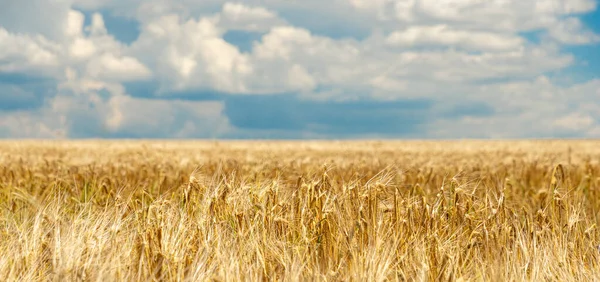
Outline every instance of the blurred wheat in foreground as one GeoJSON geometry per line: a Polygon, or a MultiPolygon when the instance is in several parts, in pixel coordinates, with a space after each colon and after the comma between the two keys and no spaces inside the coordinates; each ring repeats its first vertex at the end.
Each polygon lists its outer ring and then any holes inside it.
{"type": "Polygon", "coordinates": [[[64,142],[4,141],[0,143],[0,277],[5,281],[437,281],[600,281],[598,214],[600,210],[600,141],[447,142],[175,142],[91,141],[64,142]]]}

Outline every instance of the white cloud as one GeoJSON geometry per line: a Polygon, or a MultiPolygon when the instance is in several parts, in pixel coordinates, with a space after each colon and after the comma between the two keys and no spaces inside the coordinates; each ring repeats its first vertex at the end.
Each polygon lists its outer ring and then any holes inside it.
{"type": "Polygon", "coordinates": [[[216,137],[225,133],[230,130],[227,118],[222,115],[223,105],[221,102],[210,101],[206,102],[194,102],[173,100],[167,101],[161,100],[139,99],[134,99],[127,96],[115,96],[108,103],[110,110],[110,116],[106,119],[106,124],[111,131],[139,135],[149,134],[158,135],[166,133],[177,138],[196,136],[211,137],[216,137]],[[137,111],[130,111],[133,107],[137,111]]]}
{"type": "Polygon", "coordinates": [[[98,80],[121,82],[137,80],[143,80],[151,77],[152,72],[135,57],[124,55],[127,51],[124,45],[116,41],[114,37],[107,32],[102,15],[98,13],[92,14],[90,25],[85,27],[88,35],[84,34],[83,15],[77,11],[71,11],[71,26],[68,30],[71,38],[64,44],[70,46],[65,53],[63,65],[73,68],[80,76],[98,80]]]}
{"type": "Polygon", "coordinates": [[[600,36],[585,28],[579,19],[570,17],[563,20],[557,21],[555,25],[550,28],[548,33],[550,37],[554,39],[563,44],[567,44],[580,45],[599,42],[600,40],[600,36]]]}
{"type": "Polygon", "coordinates": [[[94,13],[92,16],[91,26],[90,27],[90,31],[92,35],[103,35],[107,33],[107,32],[102,15],[98,13],[94,13]]]}
{"type": "MultiPolygon", "coordinates": [[[[346,1],[357,10],[375,14],[382,22],[388,22],[387,29],[396,29],[398,24],[416,26],[445,24],[460,30],[476,27],[480,31],[500,32],[500,35],[510,33],[515,35],[519,32],[536,31],[551,31],[557,34],[557,25],[564,25],[561,20],[566,16],[591,12],[596,9],[597,3],[593,0],[539,0],[533,1],[511,0],[379,0],[375,1],[353,0],[346,1]]],[[[593,35],[586,30],[570,28],[573,36],[582,36],[588,38],[593,35]]],[[[576,42],[582,40],[577,38],[576,42]]]]}
{"type": "Polygon", "coordinates": [[[0,53],[0,71],[7,72],[19,72],[42,73],[51,75],[50,70],[59,65],[59,57],[58,53],[61,46],[48,40],[41,36],[35,36],[24,34],[14,34],[10,33],[5,29],[0,26],[0,53]]]}
{"type": "Polygon", "coordinates": [[[47,104],[37,112],[2,113],[3,120],[22,125],[16,127],[3,122],[0,127],[13,133],[22,126],[26,136],[37,130],[46,134],[71,134],[82,129],[69,123],[76,119],[86,120],[110,134],[128,131],[142,133],[170,126],[176,130],[162,132],[179,136],[220,132],[213,124],[223,124],[229,131],[221,102],[189,102],[168,100],[172,91],[211,91],[245,95],[295,92],[308,99],[333,100],[370,99],[387,100],[419,98],[437,101],[441,112],[463,100],[465,104],[479,102],[493,105],[495,113],[491,116],[466,115],[450,124],[440,121],[432,123],[431,136],[474,135],[480,136],[575,134],[586,136],[597,134],[600,111],[589,102],[591,97],[600,98],[598,82],[594,81],[569,87],[558,86],[544,75],[566,69],[577,60],[562,47],[595,43],[600,37],[581,22],[579,15],[597,9],[594,0],[443,0],[347,0],[317,1],[252,0],[231,2],[218,0],[194,1],[181,0],[119,1],[76,0],[36,1],[41,6],[30,9],[16,2],[0,13],[0,72],[43,75],[57,79],[60,85],[57,97],[49,97],[47,104]],[[120,42],[107,30],[104,17],[95,11],[102,10],[121,16],[133,17],[140,22],[141,33],[136,41],[127,45],[120,42]],[[122,83],[139,81],[158,84],[160,96],[153,100],[130,97],[122,83]],[[249,50],[244,52],[223,38],[230,29],[264,34],[249,50]],[[346,29],[360,31],[369,35],[333,36],[336,31],[346,29]],[[540,32],[542,42],[530,42],[523,32],[540,32]],[[84,14],[72,7],[89,9],[91,16],[86,27],[84,14]],[[546,122],[531,129],[527,124],[541,120],[546,122]],[[101,95],[101,91],[108,91],[108,98],[101,95]]]}
{"type": "Polygon", "coordinates": [[[190,20],[183,22],[175,15],[168,15],[149,23],[144,27],[139,39],[131,45],[130,53],[137,55],[143,62],[156,68],[157,75],[169,81],[171,90],[178,90],[192,88],[212,88],[219,91],[230,92],[244,91],[244,87],[238,77],[252,71],[247,62],[247,57],[240,52],[236,47],[228,43],[222,38],[223,30],[219,29],[214,20],[205,18],[198,20],[190,20]]]}
{"type": "Polygon", "coordinates": [[[535,12],[547,14],[556,14],[560,15],[569,14],[575,14],[589,12],[595,10],[597,5],[595,1],[589,0],[537,0],[535,3],[535,12]]]}
{"type": "MultiPolygon", "coordinates": [[[[551,45],[516,45],[510,50],[494,50],[481,53],[474,53],[452,49],[447,46],[434,50],[406,49],[386,46],[386,39],[374,36],[363,41],[349,40],[335,40],[325,37],[312,35],[309,31],[291,27],[279,27],[271,30],[254,48],[250,57],[255,73],[272,73],[264,78],[251,76],[252,86],[248,88],[268,90],[269,86],[282,92],[286,80],[276,75],[285,72],[287,67],[297,65],[303,67],[312,78],[313,83],[307,83],[304,90],[309,91],[319,86],[347,89],[375,86],[375,90],[390,90],[387,94],[396,98],[419,96],[423,97],[438,96],[441,89],[448,90],[446,83],[464,83],[485,80],[502,79],[506,77],[517,78],[531,78],[546,72],[564,68],[573,62],[572,56],[562,53],[551,45]],[[429,84],[433,86],[428,92],[414,84],[429,84]]],[[[339,95],[345,95],[343,90],[339,95]]]]}
{"type": "Polygon", "coordinates": [[[276,14],[262,7],[249,7],[244,5],[240,3],[231,3],[229,2],[224,4],[222,13],[224,17],[232,20],[247,21],[252,24],[257,21],[260,21],[266,19],[271,19],[276,18],[276,14]]]}
{"type": "Polygon", "coordinates": [[[69,13],[72,0],[54,0],[50,1],[44,0],[31,0],[29,1],[3,1],[0,11],[0,26],[12,33],[21,34],[40,35],[49,40],[62,40],[69,25],[70,17],[69,13]]]}
{"type": "Polygon", "coordinates": [[[453,136],[474,137],[510,138],[529,137],[571,137],[575,136],[586,137],[600,137],[600,105],[589,102],[600,97],[600,80],[593,80],[589,82],[566,87],[562,87],[554,84],[546,77],[542,76],[532,81],[505,83],[478,87],[467,90],[481,94],[479,100],[494,106],[495,111],[493,115],[478,117],[469,116],[463,117],[458,120],[439,120],[431,125],[432,136],[449,138],[453,136]]]}
{"type": "Polygon", "coordinates": [[[226,29],[231,29],[253,31],[266,31],[272,27],[285,24],[285,21],[279,18],[276,13],[262,7],[247,6],[240,3],[232,3],[228,2],[223,5],[222,12],[215,16],[218,19],[219,25],[226,29]]]}
{"type": "Polygon", "coordinates": [[[477,31],[461,30],[455,29],[445,24],[430,26],[413,26],[401,31],[396,31],[389,35],[386,42],[392,45],[406,47],[418,47],[431,45],[449,47],[457,47],[475,51],[498,51],[517,50],[525,43],[523,39],[514,35],[498,33],[477,31]]]}
{"type": "Polygon", "coordinates": [[[107,34],[101,14],[96,13],[92,15],[91,25],[87,27],[90,35],[84,35],[84,16],[81,12],[69,10],[63,36],[59,36],[60,40],[50,40],[43,36],[32,34],[17,34],[9,32],[0,26],[0,41],[4,43],[0,45],[0,71],[6,72],[44,75],[59,79],[64,79],[64,69],[69,68],[73,69],[83,77],[87,75],[91,77],[119,81],[124,81],[147,78],[152,72],[134,57],[122,55],[126,51],[125,46],[115,40],[113,36],[107,34]]]}
{"type": "Polygon", "coordinates": [[[389,11],[395,7],[396,7],[400,10],[398,15],[401,19],[408,20],[412,20],[411,10],[415,4],[415,0],[403,1],[381,0],[348,0],[349,4],[354,8],[362,10],[366,10],[372,13],[375,13],[380,20],[389,20],[389,11]]]}
{"type": "Polygon", "coordinates": [[[586,114],[580,113],[572,113],[557,119],[554,121],[554,125],[561,129],[568,130],[576,131],[580,131],[588,129],[596,124],[596,120],[591,116],[586,114]]]}
{"type": "MultiPolygon", "coordinates": [[[[276,93],[297,91],[310,92],[318,87],[350,89],[356,87],[375,87],[374,96],[382,97],[386,95],[397,97],[418,95],[417,91],[399,91],[413,88],[415,84],[431,89],[422,95],[437,95],[439,88],[424,86],[432,80],[438,83],[457,83],[480,80],[501,79],[505,77],[528,78],[547,72],[563,68],[573,63],[573,58],[551,45],[534,45],[515,34],[505,31],[462,29],[451,24],[443,24],[428,26],[416,25],[381,37],[376,34],[362,41],[352,40],[338,40],[312,34],[309,30],[288,25],[273,25],[267,34],[255,45],[250,53],[242,53],[234,46],[224,41],[221,37],[231,25],[223,24],[223,18],[260,22],[266,19],[277,19],[276,14],[259,6],[225,3],[220,12],[201,18],[184,20],[184,17],[173,14],[160,17],[144,24],[139,40],[128,51],[156,71],[162,82],[162,91],[193,89],[210,89],[232,93],[276,93]],[[437,45],[439,50],[419,50],[418,46],[437,45]],[[479,54],[473,54],[469,51],[484,51],[479,54]],[[412,45],[411,50],[401,49],[412,45]],[[455,50],[455,46],[466,51],[455,50]]],[[[421,3],[419,7],[428,7],[429,3],[421,3]]],[[[466,8],[473,5],[462,3],[466,8]]],[[[343,96],[345,91],[337,91],[343,96]]]]}
{"type": "Polygon", "coordinates": [[[65,35],[69,36],[70,37],[76,37],[81,35],[82,34],[85,17],[81,12],[73,10],[69,10],[66,25],[65,31],[65,35]]]}
{"type": "Polygon", "coordinates": [[[39,113],[35,113],[23,111],[15,112],[6,113],[0,112],[0,137],[7,138],[63,138],[67,137],[67,133],[63,128],[59,121],[44,119],[39,113]]]}
{"type": "Polygon", "coordinates": [[[143,65],[136,59],[128,56],[118,57],[112,54],[108,53],[92,59],[87,66],[87,74],[94,78],[109,81],[129,81],[149,78],[151,74],[150,70],[143,65]]]}
{"type": "Polygon", "coordinates": [[[75,59],[86,59],[90,57],[96,53],[97,49],[95,45],[92,40],[85,38],[80,37],[75,39],[74,40],[69,48],[69,54],[75,59]]]}
{"type": "Polygon", "coordinates": [[[277,27],[264,36],[261,42],[256,48],[256,53],[257,57],[266,59],[277,58],[281,58],[285,60],[289,60],[294,50],[292,48],[298,47],[302,48],[308,46],[312,47],[313,38],[309,31],[303,29],[286,26],[288,27],[277,27]]]}
{"type": "Polygon", "coordinates": [[[191,137],[216,138],[232,130],[227,118],[223,113],[224,106],[222,102],[214,101],[200,101],[196,102],[173,100],[163,100],[134,98],[126,95],[122,86],[117,83],[107,83],[74,78],[70,83],[64,83],[58,88],[59,94],[48,100],[45,106],[37,111],[0,112],[0,137],[33,138],[95,137],[99,136],[120,137],[159,137],[164,136],[184,138],[191,137]]]}

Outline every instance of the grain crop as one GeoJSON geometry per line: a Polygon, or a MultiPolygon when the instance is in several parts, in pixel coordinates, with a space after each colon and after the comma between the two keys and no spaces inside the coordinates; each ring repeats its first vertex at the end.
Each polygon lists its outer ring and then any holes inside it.
{"type": "Polygon", "coordinates": [[[592,141],[296,141],[62,141],[6,140],[0,142],[0,277],[8,281],[600,281],[598,214],[600,210],[600,142],[592,141]]]}

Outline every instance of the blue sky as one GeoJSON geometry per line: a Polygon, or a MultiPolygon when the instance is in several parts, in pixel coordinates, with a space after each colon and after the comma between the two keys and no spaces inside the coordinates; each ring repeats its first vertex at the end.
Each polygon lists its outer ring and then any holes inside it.
{"type": "MultiPolygon", "coordinates": [[[[578,63],[577,65],[567,70],[573,72],[577,82],[579,82],[600,77],[600,45],[596,43],[597,44],[588,44],[576,46],[568,46],[565,50],[574,54],[578,58],[578,63]]],[[[600,34],[600,10],[596,9],[595,11],[582,15],[582,22],[591,30],[596,34],[600,34]]]]}
{"type": "Polygon", "coordinates": [[[216,0],[196,1],[36,0],[30,3],[10,2],[0,15],[0,138],[225,138],[280,139],[419,138],[600,138],[600,12],[594,0],[477,1],[473,0],[417,0],[245,1],[241,2],[216,0]]]}

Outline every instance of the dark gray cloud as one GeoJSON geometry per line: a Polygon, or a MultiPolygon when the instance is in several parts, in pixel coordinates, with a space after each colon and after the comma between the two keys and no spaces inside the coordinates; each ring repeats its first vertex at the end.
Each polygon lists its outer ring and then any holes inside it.
{"type": "Polygon", "coordinates": [[[302,99],[299,95],[292,93],[283,93],[271,95],[257,95],[229,94],[208,90],[189,90],[158,94],[159,82],[133,82],[125,84],[127,92],[134,97],[142,98],[197,101],[222,101],[225,105],[224,113],[232,126],[238,129],[235,134],[226,135],[227,138],[282,138],[289,139],[304,138],[306,134],[316,137],[323,136],[334,138],[357,138],[361,136],[384,136],[408,138],[427,135],[428,125],[439,119],[456,120],[466,116],[477,117],[493,117],[496,113],[495,107],[484,102],[465,101],[451,104],[441,100],[417,99],[404,99],[389,101],[379,101],[366,98],[354,101],[321,101],[302,99]]]}
{"type": "Polygon", "coordinates": [[[51,79],[14,73],[4,73],[0,72],[0,111],[29,110],[41,107],[46,99],[53,97],[56,93],[56,88],[57,82],[51,79]]]}
{"type": "Polygon", "coordinates": [[[434,101],[424,99],[385,101],[368,100],[348,101],[319,101],[302,99],[298,95],[291,93],[284,93],[272,95],[260,95],[226,94],[208,90],[185,91],[157,94],[158,83],[131,82],[125,84],[127,92],[134,97],[174,100],[178,99],[194,101],[223,101],[225,105],[224,113],[232,125],[245,133],[228,137],[235,138],[253,138],[253,130],[261,136],[272,136],[272,138],[296,138],[305,132],[338,137],[372,134],[399,136],[408,136],[423,133],[424,127],[436,115],[431,111],[434,101]]]}
{"type": "Polygon", "coordinates": [[[146,98],[159,99],[174,100],[181,99],[179,100],[200,101],[220,101],[230,94],[221,93],[210,89],[193,89],[178,91],[171,91],[167,93],[159,93],[161,82],[154,80],[150,81],[135,81],[122,83],[127,93],[133,97],[140,98],[146,98]]]}
{"type": "Polygon", "coordinates": [[[497,113],[496,112],[495,108],[490,105],[486,103],[480,102],[470,102],[466,101],[464,102],[453,106],[447,110],[442,112],[441,116],[448,118],[454,118],[467,116],[478,117],[490,117],[497,113]]]}
{"type": "Polygon", "coordinates": [[[238,128],[248,130],[263,130],[309,132],[317,134],[325,134],[333,137],[372,134],[396,136],[408,136],[424,132],[424,126],[430,122],[432,101],[420,99],[416,100],[382,101],[346,101],[342,102],[328,101],[315,101],[303,100],[294,95],[285,95],[243,96],[230,96],[225,101],[225,113],[232,125],[238,128]]]}

